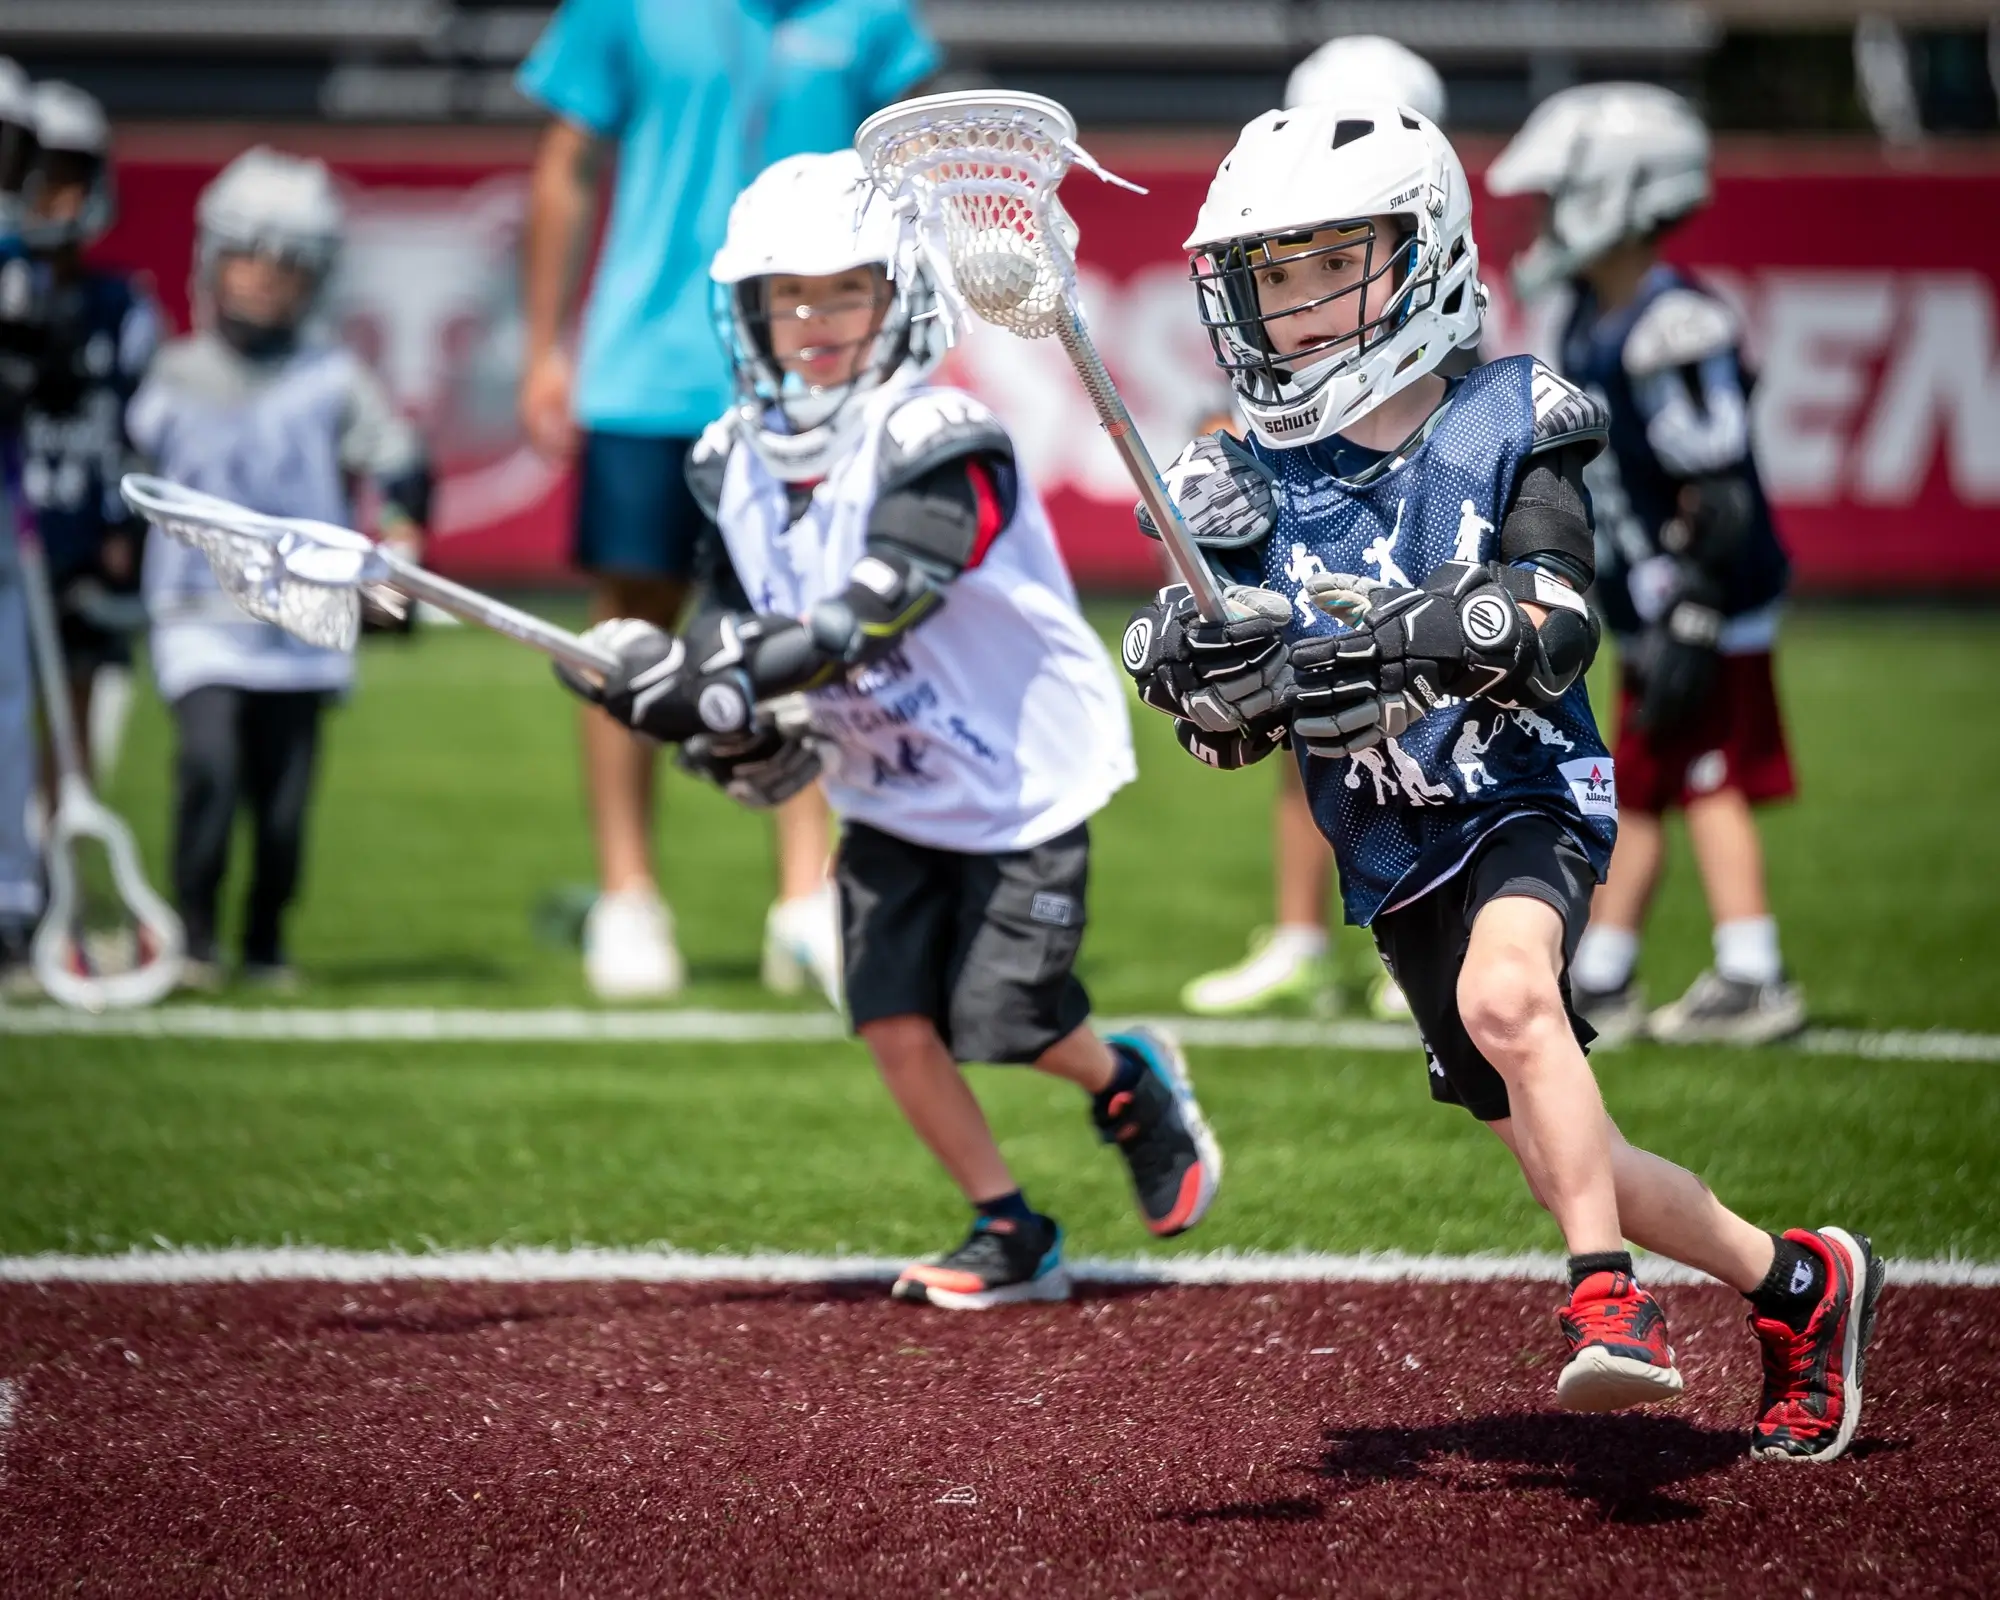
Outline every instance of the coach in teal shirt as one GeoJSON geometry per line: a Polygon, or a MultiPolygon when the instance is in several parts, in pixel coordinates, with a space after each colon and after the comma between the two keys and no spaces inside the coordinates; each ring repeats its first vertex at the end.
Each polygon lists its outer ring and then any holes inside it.
{"type": "Polygon", "coordinates": [[[842,148],[866,114],[900,96],[935,68],[938,54],[902,0],[570,0],[558,12],[520,73],[521,87],[560,118],[618,150],[618,170],[609,224],[585,316],[574,411],[583,427],[692,436],[719,413],[728,396],[728,373],[710,318],[707,264],[721,242],[730,203],[759,169],[784,155],[842,148]]]}
{"type": "MultiPolygon", "coordinates": [[[[593,615],[639,617],[671,629],[686,597],[704,519],[686,489],[683,461],[696,435],[728,405],[731,378],[712,318],[708,264],[722,242],[731,201],[765,164],[789,154],[844,148],[865,115],[911,91],[939,60],[907,0],[565,0],[520,72],[520,87],[553,114],[536,160],[524,257],[526,356],[519,400],[523,428],[538,450],[578,466],[572,559],[591,576],[593,615]],[[573,371],[566,343],[604,155],[615,148],[616,178],[608,223],[583,316],[579,354],[573,371]]],[[[670,922],[656,893],[648,840],[651,755],[605,717],[585,711],[586,767],[604,891],[586,933],[586,971],[598,993],[610,998],[660,997],[680,986],[670,922]]]]}

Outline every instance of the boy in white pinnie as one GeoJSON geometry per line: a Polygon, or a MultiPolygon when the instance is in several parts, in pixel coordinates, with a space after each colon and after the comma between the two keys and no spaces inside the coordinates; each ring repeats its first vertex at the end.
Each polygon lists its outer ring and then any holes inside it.
{"type": "Polygon", "coordinates": [[[998,422],[968,394],[923,383],[941,350],[932,286],[920,270],[890,279],[896,221],[870,194],[859,157],[851,151],[783,160],[739,196],[711,272],[740,397],[691,452],[688,481],[718,524],[708,608],[679,639],[626,618],[590,630],[622,663],[601,686],[564,671],[564,682],[639,732],[682,745],[682,763],[751,806],[777,805],[821,772],[844,829],[837,862],[848,1011],[902,1112],[975,1209],[972,1231],[954,1252],[905,1270],[894,1294],[957,1310],[1067,1295],[1060,1227],[1024,1200],[958,1064],[1019,1062],[1074,1082],[1088,1095],[1099,1134],[1126,1159],[1142,1218],[1160,1236],[1192,1228],[1211,1204],[1222,1166],[1174,1041],[1155,1029],[1099,1038],[1073,967],[1084,929],[1089,819],[1134,773],[1123,695],[1106,653],[1081,617],[1047,520],[998,422]],[[803,691],[811,707],[808,737],[757,707],[803,691]]]}
{"type": "Polygon", "coordinates": [[[1607,1114],[1584,1050],[1594,1036],[1572,1007],[1568,969],[1616,837],[1616,787],[1582,679],[1598,640],[1583,599],[1596,552],[1581,467],[1605,446],[1606,416],[1598,404],[1529,356],[1493,361],[1448,379],[1440,364],[1479,335],[1482,302],[1467,177],[1435,125],[1406,106],[1366,104],[1273,111],[1248,125],[1217,176],[1188,245],[1204,323],[1253,431],[1246,446],[1217,434],[1195,441],[1167,476],[1201,540],[1238,584],[1229,622],[1202,623],[1178,586],[1134,616],[1121,652],[1148,703],[1173,715],[1182,747],[1213,766],[1238,767],[1293,742],[1316,817],[1335,851],[1348,919],[1369,926],[1421,1029],[1433,1098],[1463,1106],[1494,1130],[1565,1237],[1572,1290],[1559,1318],[1569,1349],[1556,1394],[1568,1409],[1606,1410],[1676,1397],[1682,1386],[1659,1304],[1636,1282],[1627,1240],[1728,1282],[1746,1296],[1766,1371],[1754,1455],[1823,1462],[1843,1453],[1860,1418],[1862,1366],[1883,1271],[1864,1236],[1836,1228],[1769,1234],[1726,1209],[1694,1174],[1627,1143],[1607,1114]]]}

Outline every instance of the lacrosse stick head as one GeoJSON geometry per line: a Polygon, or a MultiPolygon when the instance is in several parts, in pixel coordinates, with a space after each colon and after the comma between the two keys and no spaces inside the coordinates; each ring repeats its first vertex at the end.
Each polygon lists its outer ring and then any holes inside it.
{"type": "Polygon", "coordinates": [[[360,629],[360,586],[385,578],[388,568],[370,541],[352,530],[299,518],[271,517],[172,481],[141,474],[127,474],[119,488],[128,505],[169,538],[200,551],[222,589],[247,614],[280,627],[309,644],[343,650],[353,649],[360,629]]]}
{"type": "Polygon", "coordinates": [[[862,123],[854,142],[876,186],[902,209],[934,264],[941,260],[952,294],[978,317],[1025,338],[1051,335],[1073,315],[1075,226],[1057,199],[1057,188],[1071,165],[1084,157],[1075,142],[1076,127],[1067,109],[1051,99],[1024,93],[972,91],[920,97],[888,107],[862,123]]]}

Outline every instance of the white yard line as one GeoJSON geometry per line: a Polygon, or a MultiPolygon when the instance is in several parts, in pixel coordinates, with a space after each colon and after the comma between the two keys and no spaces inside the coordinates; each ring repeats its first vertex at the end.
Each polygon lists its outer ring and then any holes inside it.
{"type": "MultiPolygon", "coordinates": [[[[731,1255],[656,1249],[507,1249],[421,1253],[352,1251],[297,1246],[262,1249],[166,1248],[96,1256],[46,1254],[0,1258],[0,1283],[171,1285],[288,1281],[365,1283],[398,1280],[511,1283],[570,1282],[818,1282],[887,1280],[905,1264],[900,1258],[762,1253],[731,1255]]],[[[1072,1264],[1071,1274],[1083,1282],[1187,1286],[1233,1284],[1556,1281],[1564,1276],[1565,1258],[1553,1253],[1454,1256],[1405,1254],[1245,1253],[1224,1251],[1159,1258],[1085,1259],[1072,1264]]],[[[1888,1262],[1892,1284],[2000,1289],[2000,1264],[1947,1258],[1888,1262]]],[[[1641,1257],[1644,1279],[1663,1284],[1707,1281],[1691,1270],[1641,1257]]]]}
{"type": "MultiPolygon", "coordinates": [[[[189,1005],[130,1012],[87,1013],[42,1005],[0,1008],[0,1035],[306,1042],[515,1042],[824,1043],[845,1037],[843,1021],[831,1013],[726,1011],[713,1009],[639,1010],[423,1008],[262,1009],[189,1005]]],[[[1188,1045],[1209,1049],[1330,1049],[1371,1052],[1414,1050],[1417,1036],[1408,1025],[1375,1022],[1169,1017],[1099,1019],[1107,1030],[1146,1020],[1170,1028],[1188,1045]]],[[[1813,1029],[1789,1047],[1812,1054],[1913,1061],[2000,1062],[2000,1034],[1929,1030],[1813,1029]]]]}

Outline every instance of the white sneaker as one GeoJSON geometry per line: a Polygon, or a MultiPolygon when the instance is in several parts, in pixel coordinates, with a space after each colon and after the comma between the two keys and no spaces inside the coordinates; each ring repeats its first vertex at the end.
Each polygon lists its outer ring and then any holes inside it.
{"type": "Polygon", "coordinates": [[[762,962],[762,981],[769,990],[782,995],[799,995],[815,985],[836,1010],[842,1006],[843,969],[838,896],[831,883],[812,895],[773,903],[767,915],[762,962]]]}
{"type": "Polygon", "coordinates": [[[1387,1022],[1405,1022],[1412,1019],[1412,1012],[1406,995],[1385,968],[1378,973],[1369,988],[1369,1012],[1375,1020],[1387,1022]]]}
{"type": "Polygon", "coordinates": [[[684,965],[674,939],[672,912],[653,889],[644,888],[599,895],[584,920],[583,939],[585,976],[596,997],[606,1000],[665,999],[678,994],[685,981],[684,965]]]}
{"type": "Polygon", "coordinates": [[[1185,1011],[1204,1016],[1233,1016],[1286,1006],[1319,1009],[1328,1005],[1332,990],[1332,967],[1324,934],[1284,928],[1266,928],[1253,934],[1249,955],[1236,965],[1197,977],[1185,986],[1180,997],[1185,1011]]]}

